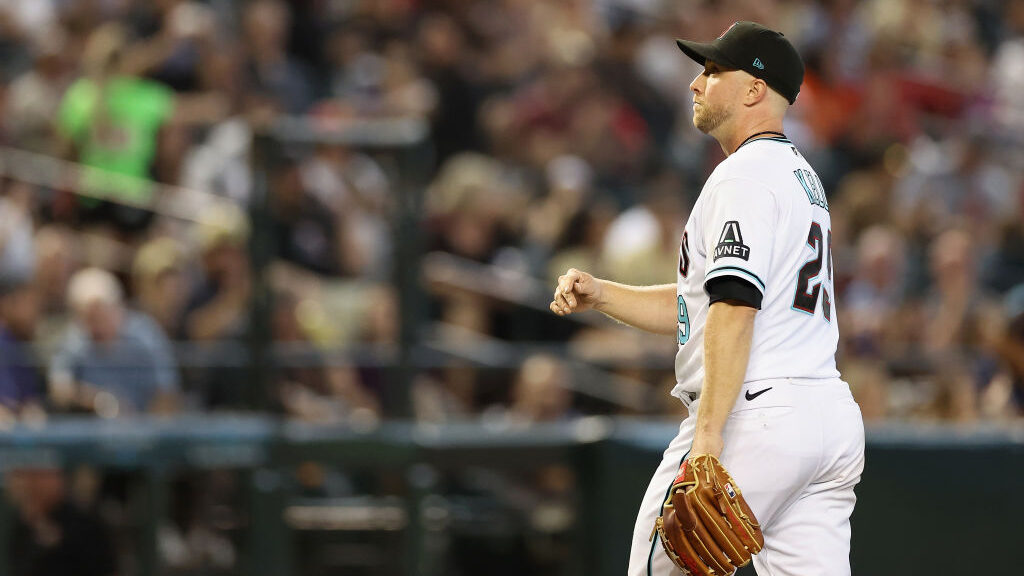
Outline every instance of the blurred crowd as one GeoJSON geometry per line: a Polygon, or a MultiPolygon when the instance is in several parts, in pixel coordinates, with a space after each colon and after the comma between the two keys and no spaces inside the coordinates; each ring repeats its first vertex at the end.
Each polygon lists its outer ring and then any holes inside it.
{"type": "MultiPolygon", "coordinates": [[[[633,285],[674,282],[680,234],[700,187],[723,155],[717,144],[691,127],[689,82],[700,70],[676,49],[674,37],[711,40],[737,19],[756,20],[787,33],[807,63],[806,81],[784,129],[822,176],[832,209],[841,369],[869,420],[985,422],[1019,420],[1024,406],[1024,94],[1024,0],[0,0],[0,427],[40,426],[64,413],[104,418],[259,408],[309,422],[371,426],[395,407],[395,383],[409,382],[412,416],[430,422],[475,419],[494,427],[514,427],[590,414],[678,415],[682,407],[669,397],[674,343],[586,315],[561,320],[545,311],[553,280],[570,266],[633,285]],[[369,119],[418,119],[429,123],[429,145],[396,151],[330,138],[257,145],[284,118],[302,118],[317,135],[369,119]],[[415,285],[398,281],[411,253],[422,255],[415,285]],[[419,205],[416,232],[401,234],[403,210],[419,205]],[[403,333],[419,344],[410,356],[400,353],[403,333]],[[402,356],[416,361],[412,374],[395,368],[402,356]]],[[[9,476],[6,488],[21,512],[14,533],[18,574],[66,573],[62,561],[110,574],[114,551],[90,506],[100,493],[125,503],[123,480],[30,469],[9,476]]],[[[161,528],[160,553],[167,565],[227,567],[236,563],[232,545],[197,521],[197,510],[236,494],[237,486],[215,474],[175,489],[182,517],[161,528]]],[[[565,470],[555,467],[531,482],[535,495],[566,494],[565,470]]],[[[313,465],[299,475],[327,495],[349,480],[313,465]]]]}
{"type": "Polygon", "coordinates": [[[425,421],[480,418],[497,425],[566,418],[579,413],[677,414],[670,398],[672,342],[592,319],[556,319],[540,311],[554,278],[571,265],[628,284],[673,282],[680,232],[702,183],[723,153],[691,126],[689,82],[700,70],[675,48],[674,37],[711,40],[736,19],[754,19],[786,32],[806,60],[806,81],[784,129],[821,173],[832,207],[842,368],[869,419],[1000,420],[1020,417],[1024,390],[1024,99],[1024,0],[739,1],[576,0],[0,0],[0,425],[43,422],[58,413],[90,413],[107,419],[132,414],[262,407],[313,422],[372,422],[386,414],[401,321],[417,323],[411,332],[437,354],[411,376],[412,413],[425,421]],[[302,117],[323,130],[370,118],[424,118],[430,125],[427,180],[414,182],[395,152],[332,139],[257,150],[253,143],[284,117],[302,117]],[[424,197],[413,247],[423,258],[420,308],[401,308],[397,218],[409,190],[424,197]],[[253,343],[265,336],[274,344],[271,376],[254,374],[253,343]]]}

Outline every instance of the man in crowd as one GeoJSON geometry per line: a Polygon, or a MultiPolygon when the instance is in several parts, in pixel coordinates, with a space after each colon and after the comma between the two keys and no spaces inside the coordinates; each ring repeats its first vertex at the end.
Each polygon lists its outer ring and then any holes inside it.
{"type": "Polygon", "coordinates": [[[105,417],[115,417],[121,414],[146,411],[169,412],[176,408],[179,385],[177,369],[169,341],[156,323],[145,314],[127,309],[123,304],[121,288],[113,274],[97,268],[87,268],[76,273],[71,279],[68,290],[68,304],[74,315],[74,322],[67,330],[49,366],[49,382],[51,399],[57,408],[91,411],[105,417]]]}

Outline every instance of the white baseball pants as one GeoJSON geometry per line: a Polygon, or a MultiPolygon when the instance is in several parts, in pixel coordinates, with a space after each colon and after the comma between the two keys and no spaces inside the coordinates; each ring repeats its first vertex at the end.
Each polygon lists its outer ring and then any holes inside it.
{"type": "MultiPolygon", "coordinates": [[[[724,448],[721,460],[738,485],[762,527],[766,546],[752,561],[759,576],[849,576],[850,518],[856,499],[854,491],[864,466],[864,433],[861,413],[844,381],[837,379],[774,379],[745,382],[724,430],[724,448]]],[[[635,525],[628,571],[628,576],[665,576],[682,574],[665,553],[656,534],[652,537],[653,526],[680,465],[692,444],[699,398],[688,407],[689,412],[663,456],[644,497],[635,525]]]]}

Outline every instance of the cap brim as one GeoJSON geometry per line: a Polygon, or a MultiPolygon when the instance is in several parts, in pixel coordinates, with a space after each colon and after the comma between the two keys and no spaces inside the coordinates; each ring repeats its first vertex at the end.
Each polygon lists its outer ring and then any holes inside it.
{"type": "Polygon", "coordinates": [[[731,68],[738,68],[734,63],[730,61],[712,44],[702,43],[678,39],[676,39],[677,45],[682,52],[702,66],[710,59],[716,63],[731,68]]]}

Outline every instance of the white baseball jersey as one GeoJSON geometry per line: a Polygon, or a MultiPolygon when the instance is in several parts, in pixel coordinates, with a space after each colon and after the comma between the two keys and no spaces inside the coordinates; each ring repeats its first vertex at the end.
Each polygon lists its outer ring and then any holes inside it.
{"type": "Polygon", "coordinates": [[[672,394],[700,393],[704,376],[703,353],[704,328],[710,303],[704,284],[714,278],[733,276],[749,281],[763,295],[761,309],[756,316],[745,382],[776,378],[838,378],[834,355],[839,344],[832,275],[830,216],[824,190],[816,173],[789,140],[777,136],[748,141],[721,163],[710,176],[692,210],[681,241],[677,279],[678,347],[675,364],[677,384],[672,394]]]}
{"type": "Polygon", "coordinates": [[[672,576],[681,573],[651,533],[682,461],[688,457],[696,432],[696,424],[703,378],[703,338],[709,303],[705,282],[724,277],[743,278],[762,294],[761,309],[755,316],[752,346],[745,381],[723,427],[721,460],[741,488],[764,533],[765,547],[752,561],[760,576],[849,576],[850,521],[864,460],[864,435],[861,415],[846,383],[838,377],[834,357],[838,341],[830,253],[831,221],[821,181],[792,144],[784,138],[765,138],[747,142],[720,164],[708,180],[691,213],[681,242],[677,288],[678,320],[677,386],[672,391],[686,403],[688,414],[665,453],[645,493],[634,527],[628,576],[672,576]]]}

